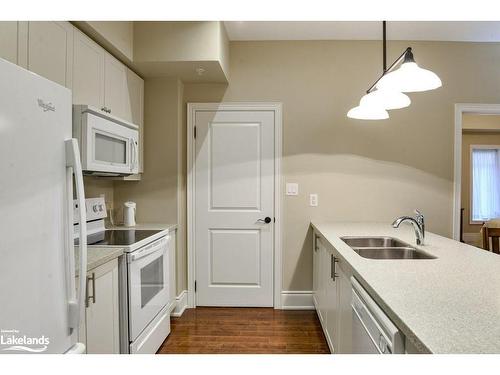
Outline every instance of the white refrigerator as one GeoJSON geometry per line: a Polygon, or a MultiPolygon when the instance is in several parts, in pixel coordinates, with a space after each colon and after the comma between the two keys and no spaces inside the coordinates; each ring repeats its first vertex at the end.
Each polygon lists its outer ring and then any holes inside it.
{"type": "MultiPolygon", "coordinates": [[[[4,60],[0,58],[0,353],[82,353],[85,349],[84,345],[78,342],[78,326],[84,312],[86,261],[86,227],[82,226],[79,271],[84,277],[77,282],[75,273],[73,237],[73,210],[72,206],[74,190],[80,207],[84,207],[83,179],[77,143],[72,137],[72,99],[70,90],[4,60]]],[[[79,222],[85,223],[85,210],[79,210],[79,222]]]]}

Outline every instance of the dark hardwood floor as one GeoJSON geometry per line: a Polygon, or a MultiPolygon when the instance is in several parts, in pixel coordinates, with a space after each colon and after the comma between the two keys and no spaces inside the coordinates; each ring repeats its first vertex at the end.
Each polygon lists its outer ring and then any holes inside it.
{"type": "Polygon", "coordinates": [[[195,309],[187,309],[180,318],[172,318],[171,333],[156,354],[210,353],[245,354],[257,353],[261,354],[306,353],[330,353],[315,311],[294,311],[276,310],[272,308],[221,308],[199,307],[195,309]]]}

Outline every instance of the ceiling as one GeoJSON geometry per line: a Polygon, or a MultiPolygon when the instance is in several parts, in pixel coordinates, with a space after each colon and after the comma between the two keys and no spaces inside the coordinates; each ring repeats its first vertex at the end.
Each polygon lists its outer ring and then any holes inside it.
{"type": "MultiPolygon", "coordinates": [[[[377,40],[382,38],[382,21],[228,21],[224,22],[230,41],[259,40],[377,40]]],[[[500,21],[494,21],[389,21],[387,25],[387,36],[389,40],[416,40],[439,41],[496,42],[500,42],[500,21]]]]}

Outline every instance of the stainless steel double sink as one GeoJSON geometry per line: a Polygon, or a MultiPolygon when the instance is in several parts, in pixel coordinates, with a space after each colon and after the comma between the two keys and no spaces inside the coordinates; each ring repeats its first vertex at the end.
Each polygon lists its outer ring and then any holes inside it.
{"type": "Polygon", "coordinates": [[[362,257],[370,259],[377,259],[381,260],[388,259],[435,259],[437,258],[408,244],[396,238],[390,237],[371,237],[348,236],[340,238],[358,254],[362,257]]]}

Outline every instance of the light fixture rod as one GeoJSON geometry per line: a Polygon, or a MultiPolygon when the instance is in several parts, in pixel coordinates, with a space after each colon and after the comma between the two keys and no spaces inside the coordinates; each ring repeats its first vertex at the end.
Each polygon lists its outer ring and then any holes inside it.
{"type": "Polygon", "coordinates": [[[375,87],[376,85],[385,74],[391,72],[396,65],[401,61],[408,52],[411,52],[412,48],[411,47],[407,47],[403,53],[390,65],[388,69],[384,70],[383,74],[370,86],[366,92],[366,93],[370,93],[375,87]]]}
{"type": "Polygon", "coordinates": [[[387,61],[386,36],[386,21],[383,21],[383,73],[384,75],[387,69],[387,61]]]}

